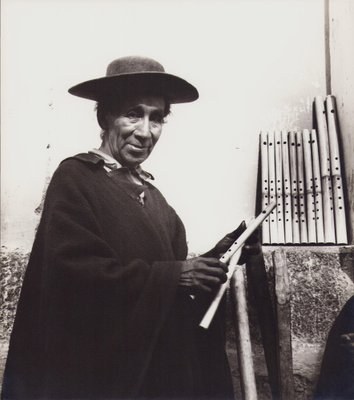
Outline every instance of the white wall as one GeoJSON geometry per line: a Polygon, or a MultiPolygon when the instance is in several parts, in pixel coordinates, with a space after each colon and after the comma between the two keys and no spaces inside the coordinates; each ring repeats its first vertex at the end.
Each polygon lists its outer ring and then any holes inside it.
{"type": "Polygon", "coordinates": [[[319,0],[252,1],[180,0],[161,1],[141,0],[75,0],[71,1],[49,0],[2,0],[2,53],[1,117],[2,129],[1,170],[2,212],[2,245],[30,249],[37,218],[34,212],[40,201],[46,174],[51,173],[63,158],[99,145],[99,132],[95,119],[92,102],[70,96],[66,89],[78,82],[103,75],[107,64],[116,57],[131,54],[147,55],[159,60],[168,71],[181,76],[197,86],[201,99],[194,103],[175,106],[160,142],[144,167],[156,176],[156,183],[186,223],[191,252],[206,250],[242,220],[254,214],[258,150],[258,134],[261,129],[291,129],[311,127],[311,101],[316,94],[325,94],[323,2],[319,0]]]}
{"type": "Polygon", "coordinates": [[[350,233],[351,244],[354,244],[354,71],[354,2],[351,0],[331,0],[329,4],[329,19],[330,23],[329,27],[331,74],[331,79],[332,93],[336,95],[339,119],[341,131],[340,130],[345,165],[346,181],[348,190],[349,210],[348,215],[351,221],[349,229],[350,233]]]}

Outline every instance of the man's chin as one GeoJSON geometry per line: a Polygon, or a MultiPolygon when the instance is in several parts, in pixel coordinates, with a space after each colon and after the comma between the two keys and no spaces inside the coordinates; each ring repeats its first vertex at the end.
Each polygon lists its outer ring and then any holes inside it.
{"type": "Polygon", "coordinates": [[[134,168],[141,164],[143,162],[148,158],[148,155],[138,157],[130,155],[131,156],[124,157],[122,161],[122,165],[127,167],[130,168],[134,168]]]}

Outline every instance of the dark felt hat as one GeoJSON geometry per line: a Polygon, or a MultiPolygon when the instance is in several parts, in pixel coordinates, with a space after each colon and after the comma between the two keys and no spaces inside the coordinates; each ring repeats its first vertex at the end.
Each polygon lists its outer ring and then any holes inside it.
{"type": "Polygon", "coordinates": [[[142,92],[162,95],[171,103],[178,103],[191,102],[197,99],[199,96],[197,89],[192,85],[183,79],[171,74],[166,73],[163,66],[155,60],[149,58],[137,56],[130,56],[116,59],[109,64],[107,68],[106,76],[101,78],[86,81],[70,88],[69,93],[81,97],[92,100],[98,101],[109,98],[113,98],[119,94],[142,92]]]}

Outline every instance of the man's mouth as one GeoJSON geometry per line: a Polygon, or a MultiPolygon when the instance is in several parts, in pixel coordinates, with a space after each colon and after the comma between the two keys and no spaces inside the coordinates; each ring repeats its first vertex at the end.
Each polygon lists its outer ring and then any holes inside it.
{"type": "Polygon", "coordinates": [[[136,144],[128,144],[128,148],[133,151],[138,152],[142,152],[146,150],[146,148],[147,147],[136,144]]]}

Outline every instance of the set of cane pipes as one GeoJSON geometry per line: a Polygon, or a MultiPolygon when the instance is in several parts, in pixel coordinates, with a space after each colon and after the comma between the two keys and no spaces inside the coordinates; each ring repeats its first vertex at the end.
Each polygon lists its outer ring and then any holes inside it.
{"type": "Polygon", "coordinates": [[[318,95],[314,101],[314,105],[317,129],[305,129],[295,132],[280,131],[260,133],[262,194],[262,206],[266,207],[268,203],[276,200],[277,206],[263,223],[262,228],[262,234],[263,244],[302,244],[309,243],[348,244],[342,172],[338,138],[338,122],[335,99],[333,96],[327,96],[325,101],[318,95]]]}

